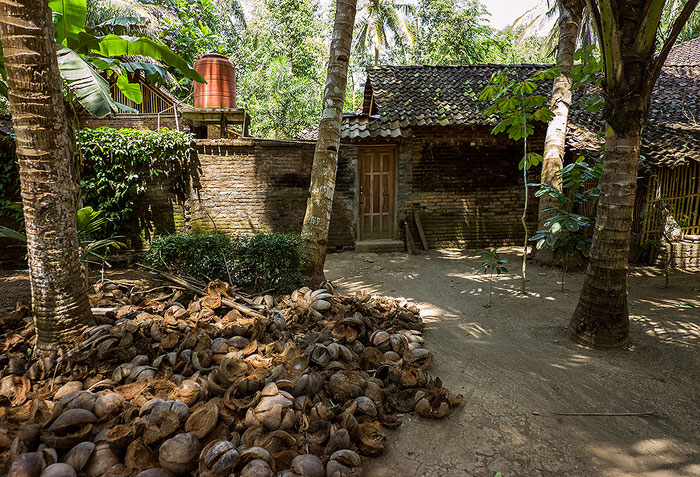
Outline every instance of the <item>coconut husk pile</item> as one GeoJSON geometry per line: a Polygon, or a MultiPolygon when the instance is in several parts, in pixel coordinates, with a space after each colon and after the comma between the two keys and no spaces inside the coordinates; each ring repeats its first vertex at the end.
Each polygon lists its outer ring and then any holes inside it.
{"type": "Polygon", "coordinates": [[[218,281],[210,283],[204,297],[193,297],[176,286],[143,291],[137,287],[108,284],[91,296],[92,305],[106,311],[96,316],[98,324],[84,331],[76,346],[36,359],[30,358],[35,338],[29,310],[23,306],[0,320],[4,334],[0,343],[0,461],[11,477],[128,476],[150,477],[199,475],[214,477],[345,477],[362,475],[362,458],[381,455],[385,449],[385,428],[397,428],[406,412],[429,418],[444,418],[463,398],[452,394],[426,372],[433,355],[423,347],[422,324],[418,308],[406,301],[359,292],[351,296],[334,294],[331,284],[314,291],[304,288],[282,298],[258,297],[251,306],[226,306],[238,297],[227,284],[218,281]]]}

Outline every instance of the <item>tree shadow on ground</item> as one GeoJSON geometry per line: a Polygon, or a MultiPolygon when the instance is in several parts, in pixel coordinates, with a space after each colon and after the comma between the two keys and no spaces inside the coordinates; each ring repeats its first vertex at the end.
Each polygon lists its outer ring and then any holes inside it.
{"type": "MultiPolygon", "coordinates": [[[[490,475],[499,470],[506,476],[535,475],[666,475],[681,476],[700,475],[700,411],[696,403],[700,390],[698,346],[700,342],[700,302],[696,275],[680,274],[672,278],[672,290],[659,289],[664,277],[640,266],[630,276],[631,345],[621,350],[599,351],[579,346],[568,340],[566,329],[584,278],[580,271],[566,276],[565,291],[561,291],[559,271],[528,263],[528,295],[519,295],[520,277],[514,273],[500,276],[494,283],[493,306],[484,308],[488,301],[488,278],[474,272],[483,255],[472,251],[432,251],[422,256],[341,254],[329,256],[327,276],[344,292],[362,289],[408,299],[420,305],[426,326],[426,343],[435,356],[431,373],[440,376],[449,387],[465,395],[464,406],[441,423],[408,417],[409,424],[390,434],[389,453],[368,463],[368,475],[490,475]],[[649,417],[626,416],[559,416],[564,413],[653,413],[649,417]]],[[[519,257],[510,249],[501,254],[508,257],[519,273],[519,257]]]]}

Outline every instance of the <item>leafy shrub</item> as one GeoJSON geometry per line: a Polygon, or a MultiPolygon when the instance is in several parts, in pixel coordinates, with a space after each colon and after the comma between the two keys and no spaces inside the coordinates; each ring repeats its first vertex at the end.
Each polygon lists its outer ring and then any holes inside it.
{"type": "Polygon", "coordinates": [[[260,292],[270,290],[277,292],[288,292],[300,282],[301,255],[298,236],[293,234],[259,234],[250,238],[240,237],[233,240],[224,234],[212,233],[178,234],[154,237],[150,249],[146,255],[146,261],[152,266],[162,269],[171,269],[204,280],[220,279],[253,292],[260,292]]]}
{"type": "Polygon", "coordinates": [[[229,281],[227,266],[232,267],[233,245],[229,237],[223,234],[211,233],[203,233],[201,234],[176,234],[165,236],[155,236],[152,241],[150,249],[146,254],[146,262],[153,267],[183,273],[204,280],[220,279],[225,281],[229,281]]]}
{"type": "Polygon", "coordinates": [[[238,238],[235,242],[234,250],[235,270],[235,280],[245,288],[257,291],[271,290],[280,291],[288,291],[296,286],[301,280],[301,264],[300,241],[298,235],[292,234],[259,234],[249,238],[238,238]]]}

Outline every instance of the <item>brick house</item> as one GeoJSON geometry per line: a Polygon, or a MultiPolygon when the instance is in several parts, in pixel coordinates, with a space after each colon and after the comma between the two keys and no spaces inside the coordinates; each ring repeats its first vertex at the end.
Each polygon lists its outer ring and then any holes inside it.
{"type": "MultiPolygon", "coordinates": [[[[494,72],[506,69],[514,76],[527,77],[547,65],[478,65],[470,66],[382,66],[368,69],[362,111],[344,116],[329,241],[330,248],[350,248],[367,241],[385,241],[385,246],[400,248],[407,229],[419,244],[415,217],[419,217],[429,246],[455,245],[478,248],[491,245],[519,244],[522,240],[523,177],[517,166],[522,156],[522,142],[512,142],[503,135],[490,135],[493,124],[482,115],[483,105],[477,97],[494,72]]],[[[238,235],[269,231],[299,231],[304,216],[316,131],[310,130],[289,141],[273,141],[254,138],[198,141],[200,167],[199,189],[191,195],[184,221],[191,231],[212,229],[212,220],[220,231],[238,235]]],[[[645,166],[669,170],[672,165],[696,165],[700,157],[700,136],[691,117],[698,117],[698,79],[665,70],[656,88],[642,150],[645,166]]],[[[583,154],[596,161],[600,156],[602,117],[581,111],[579,93],[575,99],[565,161],[583,154]]],[[[635,229],[639,237],[643,218],[648,214],[644,200],[646,188],[641,187],[635,229]]],[[[530,148],[543,151],[544,123],[536,128],[530,148]]],[[[529,230],[534,232],[538,203],[531,199],[527,215],[529,230]]],[[[549,96],[552,84],[540,83],[542,93],[549,96]]],[[[538,171],[532,170],[527,182],[538,183],[538,171]]]]}

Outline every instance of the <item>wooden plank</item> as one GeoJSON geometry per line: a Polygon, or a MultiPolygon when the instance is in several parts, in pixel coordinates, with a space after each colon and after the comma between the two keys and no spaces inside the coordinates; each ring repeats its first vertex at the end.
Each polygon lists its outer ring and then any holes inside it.
{"type": "Polygon", "coordinates": [[[425,251],[428,251],[429,249],[428,243],[425,235],[420,216],[419,212],[416,208],[413,213],[414,217],[414,220],[416,224],[422,244],[425,251]]]}

